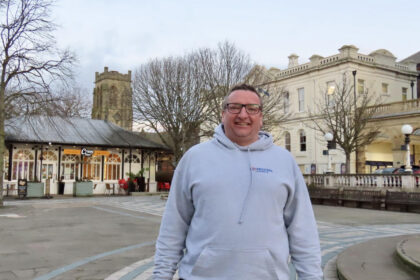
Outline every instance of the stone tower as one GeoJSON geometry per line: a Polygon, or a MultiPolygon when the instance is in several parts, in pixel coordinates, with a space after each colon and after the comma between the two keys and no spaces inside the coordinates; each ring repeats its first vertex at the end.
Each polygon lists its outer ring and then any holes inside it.
{"type": "Polygon", "coordinates": [[[128,71],[128,74],[122,74],[116,71],[108,71],[108,67],[104,67],[104,72],[102,73],[95,72],[95,87],[93,92],[93,96],[92,119],[106,120],[128,130],[132,130],[132,123],[133,117],[132,102],[131,71],[128,71]]]}

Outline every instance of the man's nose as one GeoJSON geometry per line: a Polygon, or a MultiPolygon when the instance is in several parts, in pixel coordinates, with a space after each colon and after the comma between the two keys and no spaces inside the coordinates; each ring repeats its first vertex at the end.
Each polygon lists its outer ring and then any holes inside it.
{"type": "Polygon", "coordinates": [[[243,106],[240,111],[238,115],[238,116],[243,117],[248,117],[248,114],[245,107],[243,106]]]}

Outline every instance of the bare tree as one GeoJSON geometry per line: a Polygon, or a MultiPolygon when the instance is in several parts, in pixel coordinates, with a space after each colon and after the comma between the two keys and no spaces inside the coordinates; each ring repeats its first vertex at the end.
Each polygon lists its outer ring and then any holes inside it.
{"type": "Polygon", "coordinates": [[[176,163],[188,148],[199,141],[199,137],[213,135],[215,127],[220,124],[222,112],[222,101],[231,88],[235,85],[242,83],[257,85],[263,99],[264,129],[270,131],[277,127],[286,115],[282,114],[284,96],[281,88],[273,88],[269,82],[273,77],[269,77],[264,67],[255,66],[250,62],[250,58],[229,42],[220,43],[216,50],[205,48],[194,51],[183,57],[174,58],[156,59],[139,68],[136,72],[133,83],[134,117],[139,123],[158,133],[163,143],[172,148],[175,154],[176,163]]]}
{"type": "Polygon", "coordinates": [[[48,93],[36,92],[20,92],[19,90],[5,91],[5,120],[16,117],[36,115],[52,116],[71,117],[89,118],[91,114],[92,104],[92,100],[88,97],[89,93],[86,89],[70,84],[65,84],[58,87],[54,87],[53,91],[48,93]]]}
{"type": "Polygon", "coordinates": [[[56,115],[64,117],[69,117],[90,118],[92,111],[92,99],[88,97],[90,97],[89,91],[85,88],[80,87],[76,85],[65,85],[55,91],[56,100],[47,104],[48,109],[49,107],[48,113],[51,115],[56,115]]]}
{"type": "MultiPolygon", "coordinates": [[[[54,1],[48,0],[5,0],[0,3],[0,37],[1,41],[0,58],[0,152],[0,170],[3,170],[3,162],[5,131],[4,125],[6,104],[18,104],[12,100],[22,98],[26,100],[47,100],[55,81],[64,79],[72,75],[71,67],[76,58],[69,52],[57,49],[55,39],[52,33],[56,27],[51,20],[51,7],[54,1]]],[[[3,175],[0,179],[0,188],[3,189],[3,175]]],[[[2,203],[2,192],[0,192],[0,206],[2,203]]]]}
{"type": "Polygon", "coordinates": [[[222,110],[221,106],[223,99],[230,89],[235,85],[246,82],[245,80],[254,66],[251,62],[250,57],[236,48],[234,44],[226,41],[219,44],[217,49],[203,48],[195,52],[197,59],[198,67],[200,70],[200,78],[205,82],[205,87],[203,91],[203,101],[206,105],[205,110],[206,120],[201,127],[201,134],[205,136],[210,136],[214,134],[214,129],[221,121],[221,116],[222,110]]]}
{"type": "Polygon", "coordinates": [[[275,78],[271,76],[265,68],[261,66],[256,66],[250,73],[247,78],[249,84],[254,85],[261,95],[263,102],[263,125],[262,130],[267,131],[272,133],[274,140],[278,140],[281,136],[278,132],[281,128],[283,122],[290,118],[293,113],[290,109],[288,93],[282,86],[275,82],[275,78]]]}
{"type": "Polygon", "coordinates": [[[198,142],[197,134],[204,117],[203,113],[205,105],[202,101],[202,97],[203,81],[200,77],[200,72],[195,61],[195,55],[187,55],[183,57],[172,57],[161,59],[155,59],[143,65],[136,70],[133,81],[133,112],[135,121],[141,125],[150,128],[158,134],[163,143],[173,149],[175,162],[177,163],[185,151],[192,145],[198,142]]]}
{"type": "Polygon", "coordinates": [[[199,67],[202,72],[201,76],[205,83],[205,90],[202,91],[203,95],[203,100],[206,104],[205,110],[206,120],[201,126],[201,135],[209,137],[214,134],[214,128],[221,123],[221,116],[223,108],[221,107],[222,101],[232,87],[242,83],[246,83],[255,86],[260,93],[262,97],[264,105],[263,107],[264,121],[263,129],[271,132],[277,128],[290,114],[284,114],[284,92],[282,88],[272,87],[274,77],[270,76],[269,72],[263,67],[252,63],[249,56],[244,53],[240,50],[232,43],[226,41],[219,44],[217,49],[213,50],[208,48],[198,50],[196,54],[198,58],[199,67]]]}
{"type": "Polygon", "coordinates": [[[348,74],[343,73],[341,83],[336,83],[334,88],[327,89],[323,92],[322,97],[316,104],[316,112],[309,112],[310,117],[313,128],[322,133],[322,135],[328,132],[333,134],[333,140],[344,152],[346,159],[346,173],[350,173],[350,157],[351,153],[357,151],[358,147],[362,147],[370,144],[376,138],[379,133],[379,126],[368,126],[368,123],[376,113],[381,102],[380,100],[367,92],[354,94],[354,85],[350,84],[348,74]]]}

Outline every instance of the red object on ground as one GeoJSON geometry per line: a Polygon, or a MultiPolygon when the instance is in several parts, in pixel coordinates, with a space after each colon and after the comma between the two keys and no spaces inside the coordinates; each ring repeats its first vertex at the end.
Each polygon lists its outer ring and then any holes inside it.
{"type": "Polygon", "coordinates": [[[124,179],[120,179],[118,182],[120,188],[121,188],[125,190],[129,189],[128,188],[128,182],[124,179]]]}
{"type": "Polygon", "coordinates": [[[159,191],[163,190],[168,191],[170,190],[170,183],[168,182],[158,182],[158,189],[159,191]]]}

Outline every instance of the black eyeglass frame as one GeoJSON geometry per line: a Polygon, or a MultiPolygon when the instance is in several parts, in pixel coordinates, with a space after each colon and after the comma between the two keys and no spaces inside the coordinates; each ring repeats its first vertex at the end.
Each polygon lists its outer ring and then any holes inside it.
{"type": "Polygon", "coordinates": [[[250,104],[232,103],[227,103],[225,106],[225,108],[229,113],[234,114],[239,114],[244,106],[246,111],[249,115],[255,115],[261,112],[262,110],[262,106],[258,104],[250,104]],[[238,112],[231,112],[232,108],[229,107],[229,105],[236,105],[241,106],[238,112]],[[254,106],[258,106],[258,110],[257,112],[247,111],[252,108],[250,105],[254,106]]]}

